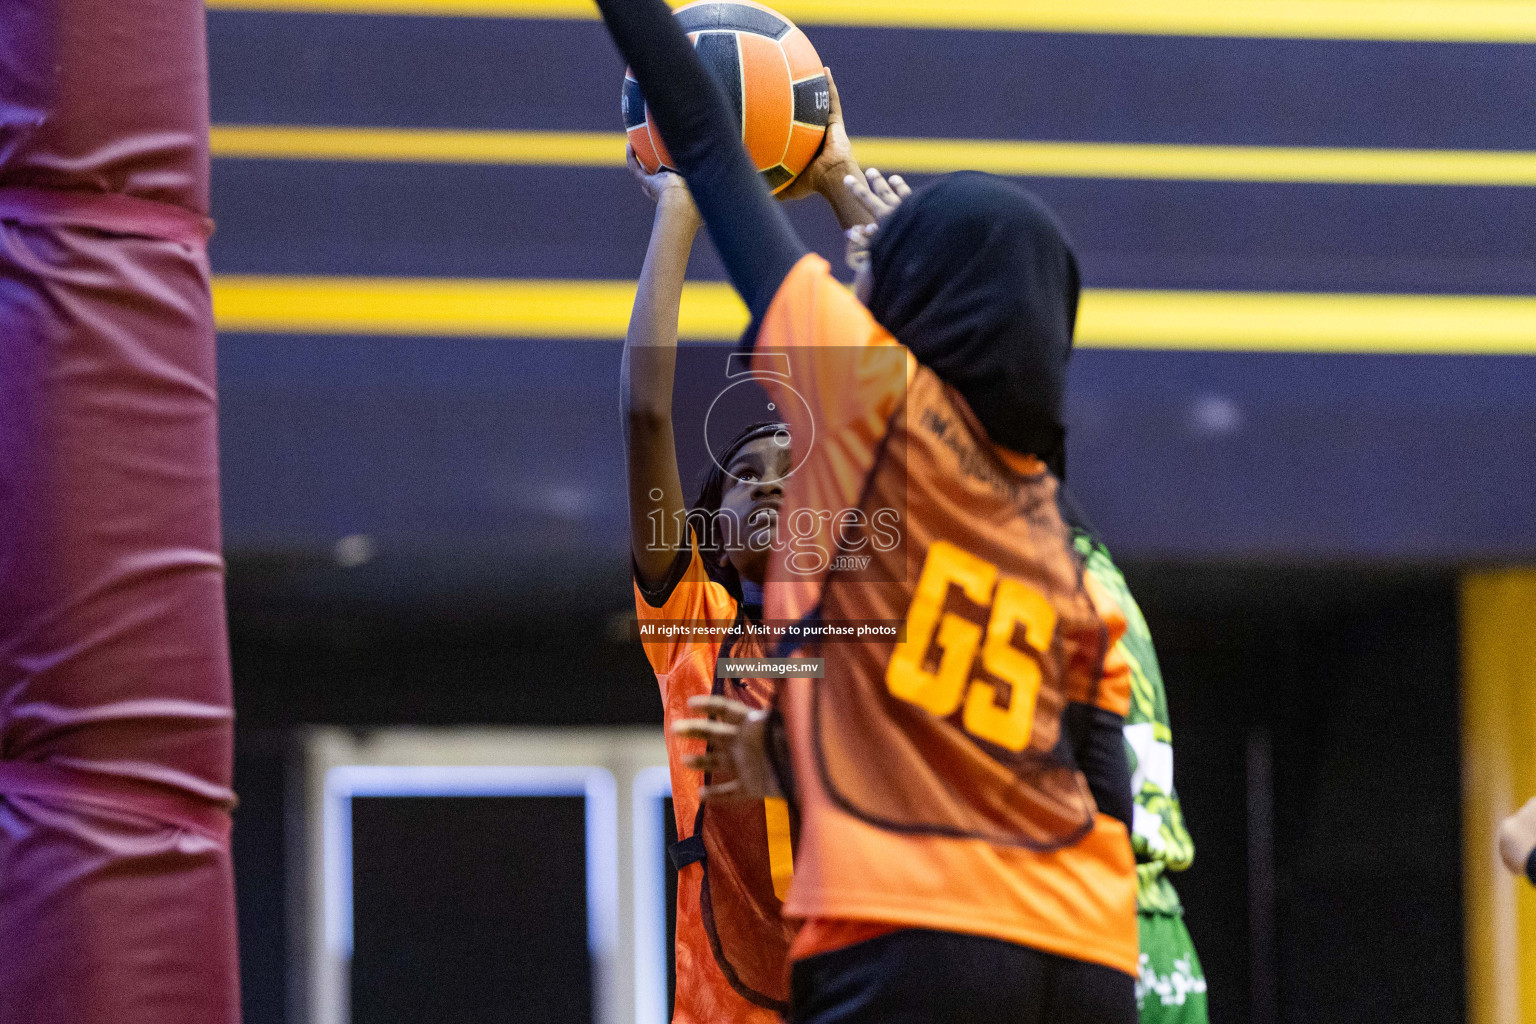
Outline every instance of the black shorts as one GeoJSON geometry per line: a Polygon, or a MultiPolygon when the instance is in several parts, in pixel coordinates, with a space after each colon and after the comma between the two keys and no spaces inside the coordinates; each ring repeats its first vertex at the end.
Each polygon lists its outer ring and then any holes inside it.
{"type": "Polygon", "coordinates": [[[797,962],[792,966],[792,1024],[1111,1024],[1137,1024],[1134,978],[1109,967],[1061,957],[997,939],[910,928],[797,962]]]}

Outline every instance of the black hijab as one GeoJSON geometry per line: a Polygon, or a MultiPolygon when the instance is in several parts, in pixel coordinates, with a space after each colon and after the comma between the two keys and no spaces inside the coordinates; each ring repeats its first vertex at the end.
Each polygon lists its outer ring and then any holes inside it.
{"type": "Polygon", "coordinates": [[[1079,276],[1075,258],[1055,216],[1036,195],[1003,179],[979,172],[958,172],[942,178],[909,197],[881,227],[871,247],[872,290],[869,307],[875,318],[940,378],[960,392],[993,441],[1015,451],[1039,456],[1060,477],[1064,468],[1063,397],[1079,296],[1079,276]]]}

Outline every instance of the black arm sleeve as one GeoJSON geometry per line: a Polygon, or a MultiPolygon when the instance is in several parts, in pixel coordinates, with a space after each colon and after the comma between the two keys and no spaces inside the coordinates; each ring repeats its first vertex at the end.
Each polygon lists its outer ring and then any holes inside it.
{"type": "Polygon", "coordinates": [[[1526,862],[1526,872],[1527,876],[1533,885],[1536,885],[1536,848],[1533,849],[1526,862]]]}
{"type": "Polygon", "coordinates": [[[1083,772],[1100,811],[1123,822],[1129,830],[1132,824],[1133,804],[1130,770],[1123,733],[1123,718],[1097,707],[1076,703],[1068,705],[1065,720],[1079,768],[1083,772]]]}
{"type": "Polygon", "coordinates": [[[742,145],[740,129],[718,85],[712,80],[664,0],[597,0],[608,29],[640,85],[669,153],[688,183],[694,199],[733,284],[751,311],[754,325],[761,320],[783,280],[807,250],[762,181],[742,145]]]}

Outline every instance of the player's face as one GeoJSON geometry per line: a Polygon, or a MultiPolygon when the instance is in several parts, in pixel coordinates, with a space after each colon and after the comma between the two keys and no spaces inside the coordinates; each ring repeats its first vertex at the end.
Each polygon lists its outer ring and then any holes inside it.
{"type": "Polygon", "coordinates": [[[725,537],[734,539],[736,543],[727,545],[726,556],[743,579],[759,584],[764,581],[770,548],[777,534],[779,513],[783,498],[783,481],[793,465],[787,430],[776,434],[757,438],[740,447],[726,467],[730,475],[719,507],[725,537]]]}

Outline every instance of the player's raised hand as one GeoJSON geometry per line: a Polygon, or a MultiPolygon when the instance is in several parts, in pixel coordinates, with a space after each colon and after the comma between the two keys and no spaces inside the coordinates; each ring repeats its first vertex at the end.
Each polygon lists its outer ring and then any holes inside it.
{"type": "Polygon", "coordinates": [[[626,146],[626,162],[629,169],[639,182],[643,191],[653,202],[675,204],[680,208],[685,207],[697,216],[691,196],[686,183],[682,176],[672,171],[663,169],[649,175],[640,164],[632,147],[626,146]]]}
{"type": "Polygon", "coordinates": [[[844,177],[850,173],[858,173],[858,167],[853,155],[853,150],[845,125],[839,94],[830,68],[824,68],[829,88],[829,114],[827,127],[821,147],[813,161],[779,196],[784,199],[799,199],[816,192],[823,194],[837,207],[833,192],[841,189],[844,177]]]}
{"type": "Polygon", "coordinates": [[[673,725],[674,734],[684,738],[705,740],[706,753],[687,756],[683,761],[689,768],[710,773],[713,779],[700,790],[703,799],[723,801],[756,800],[783,795],[771,766],[766,749],[769,712],[723,696],[702,695],[689,698],[689,708],[709,717],[680,720],[673,725]]]}

